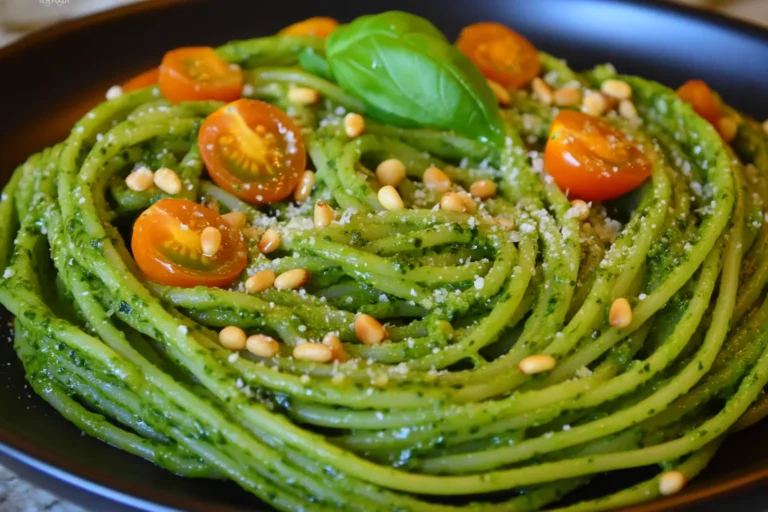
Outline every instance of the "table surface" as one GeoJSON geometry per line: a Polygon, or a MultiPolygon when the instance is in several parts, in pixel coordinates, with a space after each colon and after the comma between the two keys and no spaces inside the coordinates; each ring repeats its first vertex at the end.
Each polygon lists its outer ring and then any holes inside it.
{"type": "MultiPolygon", "coordinates": [[[[129,3],[135,0],[0,0],[0,47],[22,36],[30,30],[41,27],[61,19],[82,15],[121,4],[129,3]]],[[[8,470],[0,466],[0,511],[5,512],[85,512],[80,507],[66,502],[43,490],[18,478],[8,470]]],[[[768,0],[674,0],[681,3],[718,11],[739,18],[768,27],[768,0]]]]}

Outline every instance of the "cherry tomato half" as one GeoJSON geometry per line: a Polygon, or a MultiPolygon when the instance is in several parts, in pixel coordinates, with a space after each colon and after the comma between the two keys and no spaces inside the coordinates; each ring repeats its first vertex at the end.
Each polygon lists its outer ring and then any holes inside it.
{"type": "Polygon", "coordinates": [[[471,59],[484,76],[506,87],[522,88],[540,73],[540,66],[537,50],[526,38],[502,24],[491,22],[483,22],[470,25],[463,29],[457,41],[457,47],[471,59]]]}
{"type": "Polygon", "coordinates": [[[339,25],[338,21],[329,17],[312,17],[307,19],[290,25],[279,31],[278,35],[308,35],[318,37],[324,39],[339,25]]]}
{"type": "Polygon", "coordinates": [[[160,67],[158,82],[163,96],[172,102],[209,100],[232,101],[241,96],[243,84],[243,74],[241,68],[237,65],[228,63],[217,55],[212,47],[182,47],[166,53],[160,67]]]}
{"type": "Polygon", "coordinates": [[[697,114],[716,126],[722,114],[720,102],[714,93],[704,81],[696,79],[685,82],[677,91],[678,96],[684,101],[691,104],[697,114]]]}
{"type": "Polygon", "coordinates": [[[209,116],[200,128],[198,142],[201,155],[211,178],[222,188],[253,204],[263,204],[276,202],[290,195],[298,183],[306,165],[306,154],[300,130],[282,110],[267,103],[250,99],[240,99],[221,108],[209,116]]]}
{"type": "Polygon", "coordinates": [[[153,68],[131,78],[122,85],[123,92],[129,92],[151,86],[157,84],[160,70],[157,68],[153,68]]]}
{"type": "Polygon", "coordinates": [[[638,187],[652,172],[651,164],[638,144],[632,142],[626,134],[598,118],[577,111],[565,110],[559,113],[552,124],[545,150],[544,167],[563,191],[569,190],[570,197],[591,201],[600,201],[616,198],[638,187]]]}
{"type": "Polygon", "coordinates": [[[142,272],[149,278],[161,284],[183,287],[205,286],[220,287],[230,285],[247,265],[247,249],[241,232],[234,229],[215,211],[185,199],[162,199],[142,213],[134,224],[131,244],[134,258],[142,272]],[[222,235],[220,249],[211,257],[202,254],[201,231],[210,226],[218,228],[222,235]]]}

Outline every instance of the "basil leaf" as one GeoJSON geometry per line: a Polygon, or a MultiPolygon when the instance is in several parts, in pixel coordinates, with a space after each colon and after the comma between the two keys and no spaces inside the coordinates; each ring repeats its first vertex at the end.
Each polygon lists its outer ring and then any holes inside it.
{"type": "Polygon", "coordinates": [[[495,96],[482,75],[466,56],[450,44],[444,36],[427,20],[404,12],[392,11],[380,14],[360,17],[350,24],[337,28],[329,37],[326,44],[327,59],[335,79],[342,88],[361,99],[369,108],[368,115],[382,121],[400,126],[426,126],[454,130],[468,137],[499,144],[503,138],[503,125],[495,96]]]}
{"type": "Polygon", "coordinates": [[[325,79],[332,80],[332,74],[328,63],[324,56],[316,51],[314,48],[307,48],[298,55],[299,65],[306,71],[325,79]]]}

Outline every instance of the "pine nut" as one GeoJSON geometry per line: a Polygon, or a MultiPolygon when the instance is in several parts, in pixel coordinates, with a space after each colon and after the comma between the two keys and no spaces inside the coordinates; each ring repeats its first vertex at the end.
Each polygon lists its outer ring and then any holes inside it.
{"type": "Polygon", "coordinates": [[[230,226],[234,229],[240,230],[246,226],[247,219],[246,215],[242,212],[233,211],[222,215],[222,217],[225,221],[230,226]]]}
{"type": "Polygon", "coordinates": [[[580,221],[584,221],[589,217],[590,213],[590,206],[584,201],[579,199],[571,200],[571,206],[574,210],[576,214],[576,218],[580,221]]]}
{"type": "Polygon", "coordinates": [[[397,190],[392,185],[387,185],[378,190],[378,200],[385,209],[390,210],[396,210],[405,208],[403,201],[397,190]]]}
{"type": "Polygon", "coordinates": [[[730,117],[722,117],[718,120],[717,129],[721,136],[723,140],[727,143],[731,143],[736,137],[738,130],[738,124],[736,120],[730,117]]]}
{"type": "Polygon", "coordinates": [[[554,368],[556,364],[555,360],[551,355],[544,354],[535,355],[529,356],[521,360],[518,365],[520,372],[526,375],[530,375],[548,371],[554,368]]]}
{"type": "Polygon", "coordinates": [[[182,185],[179,177],[174,170],[167,168],[160,168],[154,174],[154,182],[156,186],[166,193],[172,195],[178,194],[181,190],[182,185]]]}
{"type": "Polygon", "coordinates": [[[633,316],[631,307],[627,299],[623,298],[618,298],[612,303],[609,314],[609,322],[612,327],[622,329],[620,328],[625,328],[631,325],[633,316]]]}
{"type": "Polygon", "coordinates": [[[585,113],[597,117],[601,116],[605,111],[607,107],[606,98],[600,93],[592,91],[588,91],[584,96],[581,110],[585,113]]]}
{"type": "Polygon", "coordinates": [[[375,172],[378,182],[382,187],[388,185],[390,186],[397,187],[406,175],[406,170],[404,164],[398,159],[393,158],[393,159],[384,160],[378,165],[375,172]]]}
{"type": "Polygon", "coordinates": [[[334,334],[329,333],[324,336],[322,343],[330,348],[332,353],[332,359],[337,361],[342,362],[346,361],[346,355],[344,351],[343,345],[339,337],[334,334]]]}
{"type": "Polygon", "coordinates": [[[515,229],[515,220],[503,217],[496,217],[495,220],[496,224],[502,228],[511,231],[515,229]]]}
{"type": "Polygon", "coordinates": [[[356,113],[348,113],[344,119],[344,126],[346,135],[350,138],[355,138],[359,136],[364,132],[365,128],[365,123],[364,118],[360,115],[356,113]]]}
{"type": "Polygon", "coordinates": [[[245,288],[248,293],[257,293],[265,290],[269,288],[274,284],[276,277],[275,273],[270,269],[264,269],[249,277],[245,282],[245,288]]]}
{"type": "Polygon", "coordinates": [[[139,192],[145,191],[152,187],[154,183],[154,174],[148,167],[141,167],[131,172],[124,181],[129,189],[139,192]]]}
{"type": "Polygon", "coordinates": [[[204,228],[201,234],[201,245],[203,254],[212,258],[219,251],[222,241],[222,235],[220,230],[215,227],[209,226],[204,228]]]}
{"type": "Polygon", "coordinates": [[[251,353],[258,357],[267,358],[273,357],[279,353],[279,344],[276,340],[269,336],[261,334],[256,334],[248,337],[246,341],[246,349],[251,353]]]}
{"type": "Polygon", "coordinates": [[[766,134],[768,134],[768,119],[766,119],[762,124],[763,129],[766,134]]]}
{"type": "Polygon", "coordinates": [[[480,199],[487,199],[495,196],[497,191],[497,187],[495,183],[491,180],[487,180],[478,180],[471,184],[470,189],[470,193],[471,195],[480,199]]]}
{"type": "Polygon", "coordinates": [[[440,169],[434,166],[426,169],[422,177],[422,181],[427,188],[436,192],[440,193],[448,191],[451,187],[451,179],[440,169]]]}
{"type": "Polygon", "coordinates": [[[288,97],[290,102],[302,105],[309,105],[317,103],[320,99],[320,95],[318,91],[310,88],[302,87],[294,87],[289,90],[288,97]]]}
{"type": "Polygon", "coordinates": [[[254,239],[258,238],[261,232],[257,229],[253,227],[245,227],[241,229],[241,233],[247,238],[250,239],[254,239]]]}
{"type": "Polygon", "coordinates": [[[632,94],[632,89],[630,85],[622,80],[614,79],[610,79],[604,81],[601,85],[601,91],[607,95],[620,100],[625,100],[631,98],[632,94]]]}
{"type": "Polygon", "coordinates": [[[488,79],[487,82],[490,88],[495,95],[499,104],[503,106],[508,106],[511,102],[511,97],[509,91],[500,84],[492,80],[488,79]]]}
{"type": "Polygon", "coordinates": [[[273,285],[279,290],[295,289],[300,287],[308,281],[310,276],[308,271],[304,269],[293,269],[285,272],[276,277],[273,285]]]}
{"type": "Polygon", "coordinates": [[[243,350],[246,346],[246,334],[242,329],[236,326],[226,326],[219,333],[219,341],[223,348],[235,351],[243,350]]]}
{"type": "Polygon", "coordinates": [[[555,90],[553,96],[554,102],[557,106],[570,107],[575,107],[581,103],[581,91],[575,87],[566,87],[555,90]]]}
{"type": "Polygon", "coordinates": [[[636,108],[634,104],[631,100],[625,99],[620,101],[618,109],[619,114],[624,118],[630,120],[635,119],[639,116],[636,108]]]}
{"type": "Polygon", "coordinates": [[[266,254],[270,253],[276,250],[280,247],[281,241],[280,236],[278,232],[272,229],[268,229],[261,238],[259,242],[258,247],[261,253],[266,254]]]}
{"type": "Polygon", "coordinates": [[[681,471],[667,471],[660,476],[659,481],[659,490],[660,494],[667,496],[678,493],[687,484],[687,478],[681,471]]]}
{"type": "Polygon", "coordinates": [[[366,345],[377,345],[386,339],[388,334],[385,328],[373,317],[367,314],[360,314],[356,319],[354,324],[355,332],[359,340],[366,345]]]}
{"type": "Polygon", "coordinates": [[[310,196],[315,183],[315,173],[310,170],[305,170],[300,179],[299,183],[294,191],[294,200],[297,202],[303,202],[310,196]]]}
{"type": "Polygon", "coordinates": [[[321,343],[304,343],[296,346],[293,351],[294,358],[301,360],[323,363],[328,362],[332,360],[332,349],[321,343]]]}
{"type": "Polygon", "coordinates": [[[440,204],[440,208],[443,210],[465,213],[467,210],[465,203],[459,195],[459,194],[452,192],[447,192],[441,197],[440,204]]]}
{"type": "Polygon", "coordinates": [[[459,192],[458,195],[460,199],[464,205],[467,213],[476,213],[476,204],[472,197],[468,194],[464,192],[459,192]]]}
{"type": "Polygon", "coordinates": [[[329,226],[335,219],[335,213],[333,209],[326,203],[322,201],[318,201],[315,206],[314,211],[314,223],[315,227],[321,228],[329,226]]]}
{"type": "Polygon", "coordinates": [[[533,93],[541,102],[547,105],[552,104],[553,100],[553,92],[551,88],[545,81],[538,77],[537,77],[532,80],[531,86],[533,93]]]}

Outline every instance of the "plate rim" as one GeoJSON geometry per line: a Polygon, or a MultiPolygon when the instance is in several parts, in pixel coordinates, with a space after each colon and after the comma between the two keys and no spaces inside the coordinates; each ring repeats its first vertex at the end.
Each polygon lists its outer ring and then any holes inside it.
{"type": "MultiPolygon", "coordinates": [[[[101,477],[84,468],[72,468],[73,459],[66,463],[48,450],[26,440],[14,432],[0,426],[0,461],[11,460],[37,474],[43,475],[45,480],[35,479],[30,482],[47,491],[51,490],[51,481],[56,481],[74,489],[66,497],[71,501],[83,504],[89,499],[100,498],[132,509],[152,512],[175,512],[179,510],[178,506],[164,503],[160,496],[149,497],[132,494],[121,485],[110,485],[101,477]],[[79,494],[82,499],[73,498],[73,493],[79,494]]],[[[52,44],[57,40],[81,29],[153,11],[172,10],[180,5],[211,3],[213,0],[142,0],[134,3],[103,10],[81,17],[60,21],[27,34],[0,49],[0,70],[9,61],[39,47],[52,44]]],[[[742,36],[768,43],[768,27],[726,14],[666,0],[600,0],[608,3],[629,5],[643,10],[659,12],[665,15],[675,15],[736,31],[742,36]]],[[[768,465],[762,469],[682,495],[671,496],[632,506],[631,512],[645,512],[658,511],[660,504],[671,510],[677,507],[695,504],[712,497],[722,497],[746,490],[768,479],[768,465]]],[[[210,504],[197,510],[214,512],[233,509],[210,504]]]]}

